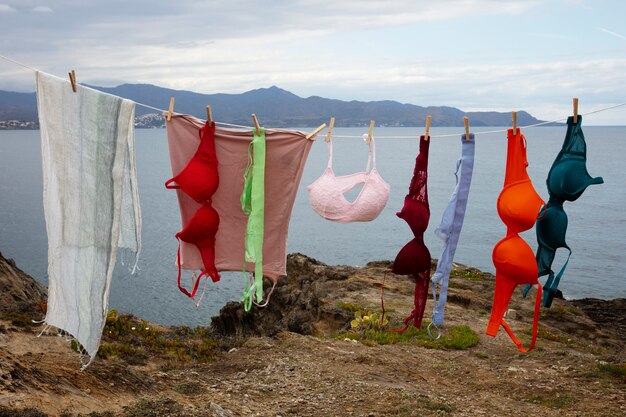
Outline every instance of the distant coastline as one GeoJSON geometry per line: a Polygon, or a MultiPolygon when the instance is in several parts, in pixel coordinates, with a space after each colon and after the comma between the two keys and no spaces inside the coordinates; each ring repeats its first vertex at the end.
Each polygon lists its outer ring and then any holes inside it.
{"type": "MultiPolygon", "coordinates": [[[[135,126],[139,128],[158,128],[164,126],[163,114],[156,109],[167,108],[171,98],[175,99],[174,112],[181,114],[186,114],[205,119],[207,104],[212,107],[214,118],[222,122],[250,126],[250,115],[254,112],[263,125],[277,128],[298,127],[316,127],[329,121],[331,117],[335,117],[335,127],[367,127],[373,119],[378,127],[424,127],[427,115],[432,117],[431,127],[463,127],[463,117],[469,117],[470,127],[507,126],[511,124],[511,112],[484,111],[468,112],[449,106],[423,106],[390,100],[374,101],[347,101],[314,96],[303,98],[278,87],[260,88],[237,94],[203,94],[190,91],[174,90],[147,84],[123,84],[113,88],[89,86],[100,91],[137,102],[135,126]]],[[[37,107],[36,94],[0,91],[0,129],[36,129],[37,117],[37,107]]],[[[517,122],[520,127],[543,122],[525,111],[517,110],[517,122]]]]}

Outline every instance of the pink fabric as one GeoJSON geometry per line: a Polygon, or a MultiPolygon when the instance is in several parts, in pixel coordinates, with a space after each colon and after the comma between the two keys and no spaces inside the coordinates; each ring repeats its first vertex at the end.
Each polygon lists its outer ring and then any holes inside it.
{"type": "MultiPolygon", "coordinates": [[[[265,235],[263,249],[263,274],[273,280],[286,275],[286,258],[288,227],[293,205],[303,171],[313,140],[307,140],[303,132],[272,129],[266,131],[265,212],[265,235]]],[[[248,160],[248,148],[252,138],[252,131],[229,129],[217,127],[215,131],[215,140],[220,184],[212,199],[212,204],[219,214],[220,224],[216,237],[216,254],[215,265],[219,271],[241,271],[244,265],[245,235],[247,217],[242,212],[240,198],[243,189],[244,173],[248,160]]],[[[179,173],[193,156],[199,144],[198,130],[204,125],[203,121],[192,116],[174,114],[167,124],[167,134],[173,174],[179,173]]],[[[183,269],[202,269],[203,265],[200,254],[195,245],[181,242],[181,265],[183,269]]],[[[186,225],[201,205],[182,191],[177,190],[182,225],[186,225]]],[[[246,263],[246,271],[254,271],[254,263],[246,263]]]]}
{"type": "Polygon", "coordinates": [[[366,222],[374,220],[383,210],[388,200],[390,193],[390,187],[382,178],[376,169],[375,148],[374,137],[369,144],[369,156],[365,171],[343,176],[336,176],[332,168],[332,141],[328,142],[329,158],[327,168],[319,178],[307,187],[311,205],[315,212],[324,218],[329,220],[343,223],[354,222],[366,222]],[[344,193],[360,185],[364,184],[355,201],[350,202],[345,198],[344,193]]]}

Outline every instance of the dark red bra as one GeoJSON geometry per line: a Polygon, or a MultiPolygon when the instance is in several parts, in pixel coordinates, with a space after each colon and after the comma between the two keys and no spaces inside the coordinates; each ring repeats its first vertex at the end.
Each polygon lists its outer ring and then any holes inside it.
{"type": "Polygon", "coordinates": [[[199,130],[200,143],[196,152],[182,171],[177,175],[166,182],[165,187],[169,189],[180,189],[202,205],[181,232],[176,234],[176,238],[183,241],[194,245],[199,249],[202,259],[204,269],[195,282],[191,292],[181,286],[180,244],[178,250],[177,258],[178,270],[178,286],[181,292],[192,298],[195,296],[201,277],[208,274],[215,283],[221,278],[215,266],[215,238],[219,225],[219,216],[217,212],[211,205],[211,198],[219,186],[218,163],[215,148],[215,122],[208,123],[199,130]]]}
{"type": "Polygon", "coordinates": [[[402,332],[406,330],[413,319],[413,326],[420,329],[426,303],[430,278],[431,258],[430,252],[424,243],[423,236],[428,226],[430,215],[427,188],[428,153],[430,141],[420,136],[420,151],[416,159],[413,177],[410,184],[409,192],[405,197],[403,209],[395,215],[406,221],[415,237],[403,247],[395,258],[392,268],[392,273],[400,275],[412,275],[416,279],[414,294],[414,308],[409,316],[405,320],[405,327],[396,331],[402,332]]]}

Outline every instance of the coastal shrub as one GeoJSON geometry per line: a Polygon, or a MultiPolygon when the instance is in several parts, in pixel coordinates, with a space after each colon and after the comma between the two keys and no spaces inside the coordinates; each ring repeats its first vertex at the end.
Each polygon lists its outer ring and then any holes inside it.
{"type": "Polygon", "coordinates": [[[174,387],[174,391],[175,391],[188,396],[197,395],[202,394],[203,390],[199,383],[189,381],[191,382],[184,382],[174,387]]]}
{"type": "Polygon", "coordinates": [[[203,328],[191,329],[185,326],[176,327],[168,330],[163,330],[155,328],[148,323],[128,314],[120,314],[114,309],[108,313],[103,335],[103,342],[97,354],[104,359],[119,357],[132,365],[144,365],[150,354],[158,354],[170,359],[174,359],[179,362],[208,362],[212,360],[217,343],[210,335],[209,329],[203,328]]]}
{"type": "Polygon", "coordinates": [[[26,329],[30,329],[32,324],[31,318],[25,314],[11,311],[7,312],[0,312],[0,320],[10,321],[12,325],[18,327],[26,329]]]}
{"type": "Polygon", "coordinates": [[[605,363],[599,363],[597,366],[600,371],[621,379],[626,384],[626,363],[617,364],[605,363]]]}
{"type": "Polygon", "coordinates": [[[337,301],[337,307],[348,311],[354,314],[358,311],[364,310],[363,307],[358,304],[339,301],[338,303],[337,301]]]}

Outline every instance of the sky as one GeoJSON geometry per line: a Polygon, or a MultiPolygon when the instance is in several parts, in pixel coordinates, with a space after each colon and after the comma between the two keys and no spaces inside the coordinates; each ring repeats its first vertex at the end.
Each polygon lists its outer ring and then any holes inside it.
{"type": "MultiPolygon", "coordinates": [[[[109,87],[124,83],[143,83],[204,93],[236,93],[276,85],[304,98],[313,95],[344,100],[392,100],[424,106],[452,106],[467,111],[526,111],[543,120],[556,120],[572,113],[572,97],[578,97],[580,114],[626,102],[626,2],[619,0],[293,0],[179,0],[175,1],[135,0],[78,1],[0,0],[0,54],[46,72],[65,77],[69,69],[76,69],[78,82],[109,87]]],[[[32,72],[0,59],[0,90],[35,91],[32,72]]],[[[585,117],[586,125],[626,125],[626,106],[585,117]]]]}

